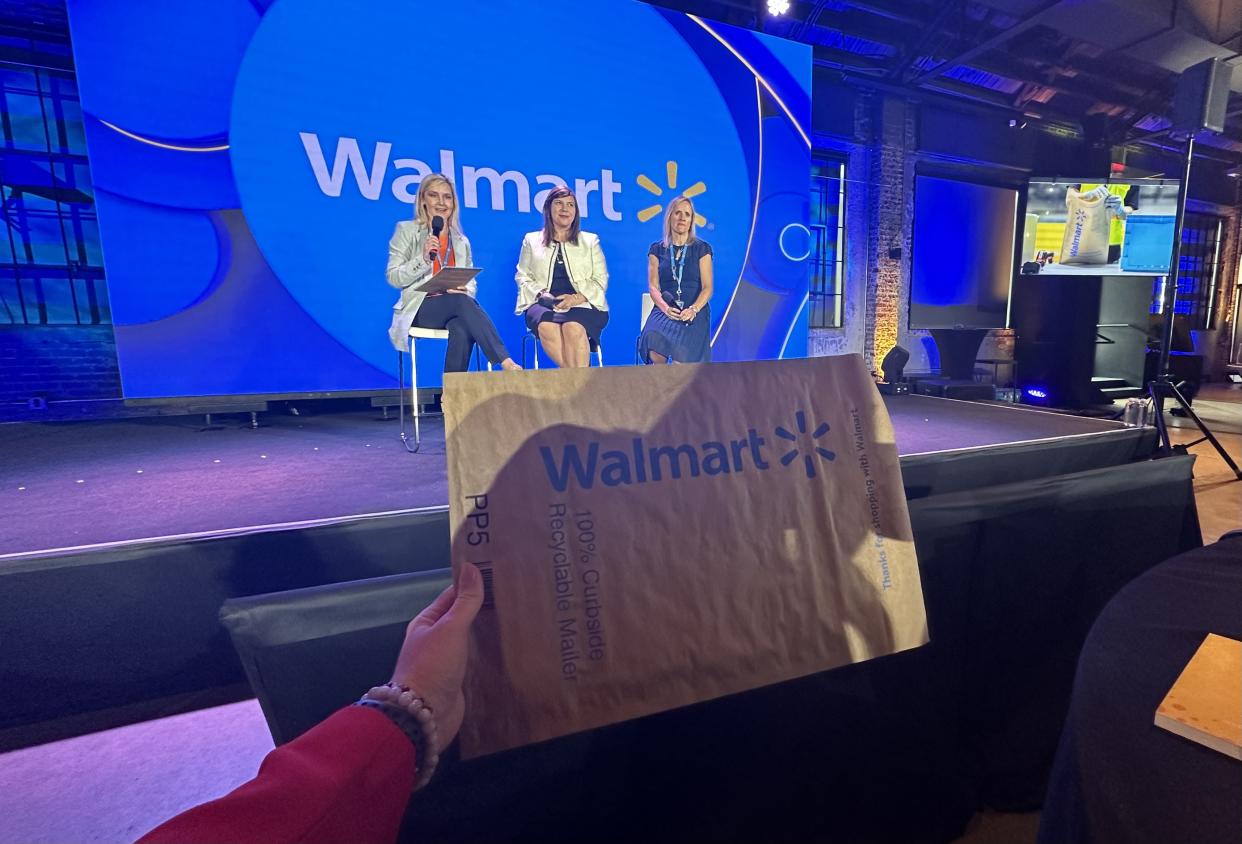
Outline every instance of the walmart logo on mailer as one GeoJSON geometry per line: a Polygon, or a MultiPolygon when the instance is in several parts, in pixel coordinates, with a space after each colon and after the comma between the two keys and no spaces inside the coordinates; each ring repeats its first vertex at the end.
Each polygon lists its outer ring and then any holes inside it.
{"type": "MultiPolygon", "coordinates": [[[[608,487],[653,483],[688,478],[768,470],[773,467],[768,458],[769,440],[754,428],[748,428],[744,437],[723,441],[653,445],[641,437],[633,437],[625,448],[610,448],[599,441],[590,441],[582,444],[568,443],[559,448],[559,456],[553,448],[541,446],[540,453],[551,485],[557,492],[565,492],[573,481],[582,489],[591,489],[598,483],[608,487]]],[[[816,464],[821,461],[833,462],[836,458],[836,453],[815,443],[830,431],[828,422],[822,422],[809,432],[805,411],[799,410],[794,414],[796,433],[779,424],[774,430],[775,437],[790,444],[777,460],[781,467],[789,467],[801,456],[806,477],[811,480],[817,476],[816,464]]]]}

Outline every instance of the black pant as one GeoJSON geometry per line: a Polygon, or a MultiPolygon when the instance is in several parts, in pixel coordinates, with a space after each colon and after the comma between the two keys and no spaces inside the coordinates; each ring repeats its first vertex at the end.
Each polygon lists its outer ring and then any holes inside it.
{"type": "Polygon", "coordinates": [[[417,327],[448,330],[449,336],[444,368],[445,372],[467,372],[474,345],[478,344],[489,361],[497,365],[510,356],[490,318],[472,297],[464,294],[447,293],[440,295],[427,297],[417,311],[413,325],[417,327]]]}

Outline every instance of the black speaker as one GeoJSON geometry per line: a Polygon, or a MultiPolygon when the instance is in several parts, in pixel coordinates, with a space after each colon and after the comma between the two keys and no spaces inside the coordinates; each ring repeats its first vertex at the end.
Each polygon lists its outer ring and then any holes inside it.
{"type": "Polygon", "coordinates": [[[910,353],[899,345],[893,347],[885,356],[881,364],[881,368],[885,381],[893,384],[904,381],[904,367],[910,358],[910,353]]]}
{"type": "Polygon", "coordinates": [[[1085,146],[1083,150],[1083,162],[1079,172],[1086,177],[1105,179],[1111,175],[1112,152],[1109,117],[1104,113],[1086,115],[1082,121],[1085,146]]]}
{"type": "Polygon", "coordinates": [[[1179,79],[1173,103],[1173,128],[1192,132],[1204,129],[1219,133],[1225,131],[1226,115],[1234,68],[1218,58],[1212,58],[1188,68],[1179,79]]]}

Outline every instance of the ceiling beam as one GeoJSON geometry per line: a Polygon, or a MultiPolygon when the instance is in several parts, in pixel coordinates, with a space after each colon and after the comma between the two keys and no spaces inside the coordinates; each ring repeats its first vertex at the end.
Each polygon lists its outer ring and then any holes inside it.
{"type": "Polygon", "coordinates": [[[955,67],[969,62],[974,58],[993,50],[1019,34],[1042,23],[1052,12],[1066,0],[1046,0],[1039,8],[1013,26],[999,32],[959,54],[942,62],[935,68],[914,79],[914,85],[922,85],[955,67]]]}
{"type": "Polygon", "coordinates": [[[889,78],[895,80],[901,79],[915,59],[932,40],[940,34],[950,15],[959,10],[964,11],[964,0],[944,0],[943,4],[932,21],[928,24],[921,37],[915,42],[908,46],[899,53],[898,59],[889,73],[889,78]]]}
{"type": "Polygon", "coordinates": [[[813,66],[861,73],[871,76],[880,77],[884,74],[885,66],[880,60],[847,52],[824,46],[818,45],[814,48],[813,66]]]}
{"type": "Polygon", "coordinates": [[[837,32],[859,37],[892,47],[893,56],[900,52],[901,44],[916,37],[925,29],[925,25],[906,24],[895,21],[878,18],[873,15],[854,9],[823,9],[816,19],[814,27],[808,27],[802,38],[808,42],[823,43],[819,39],[819,33],[837,32]]]}
{"type": "Polygon", "coordinates": [[[860,0],[841,0],[841,5],[881,17],[913,26],[920,27],[924,25],[924,20],[905,11],[890,8],[875,2],[864,2],[860,0]]]}

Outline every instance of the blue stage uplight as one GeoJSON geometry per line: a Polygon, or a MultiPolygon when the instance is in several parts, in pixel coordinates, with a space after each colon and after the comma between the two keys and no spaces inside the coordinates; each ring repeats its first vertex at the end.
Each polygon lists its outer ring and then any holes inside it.
{"type": "Polygon", "coordinates": [[[1030,388],[1026,388],[1025,393],[1032,398],[1043,400],[1048,398],[1048,393],[1041,389],[1032,387],[1030,388]]]}

